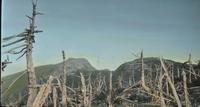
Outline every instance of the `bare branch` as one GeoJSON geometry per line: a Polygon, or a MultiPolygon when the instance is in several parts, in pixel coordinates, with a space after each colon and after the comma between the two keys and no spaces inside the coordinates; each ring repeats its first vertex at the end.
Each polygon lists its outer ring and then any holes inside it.
{"type": "Polygon", "coordinates": [[[1,42],[5,42],[13,39],[17,37],[23,37],[27,35],[27,33],[25,32],[24,32],[20,33],[20,34],[7,37],[3,38],[3,41],[1,42]]]}
{"type": "Polygon", "coordinates": [[[13,42],[3,45],[2,46],[2,47],[6,47],[12,45],[16,43],[18,43],[26,39],[24,38],[17,40],[13,42]]]}
{"type": "Polygon", "coordinates": [[[174,96],[176,100],[178,107],[182,107],[181,102],[179,98],[174,85],[170,77],[167,69],[166,68],[164,63],[162,59],[160,57],[160,61],[163,68],[165,72],[167,79],[172,90],[174,96]]]}
{"type": "Polygon", "coordinates": [[[16,60],[18,60],[22,57],[28,52],[26,50],[22,55],[17,58],[16,60]]]}
{"type": "Polygon", "coordinates": [[[27,45],[25,44],[18,46],[11,49],[7,51],[3,52],[3,54],[10,53],[12,54],[12,52],[15,53],[14,50],[25,46],[27,45]]]}

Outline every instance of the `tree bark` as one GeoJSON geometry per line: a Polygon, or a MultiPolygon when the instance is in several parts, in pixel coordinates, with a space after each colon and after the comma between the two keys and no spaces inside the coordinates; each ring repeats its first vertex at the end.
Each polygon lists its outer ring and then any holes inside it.
{"type": "Polygon", "coordinates": [[[66,82],[67,76],[66,65],[66,61],[64,60],[66,60],[65,56],[65,52],[63,51],[62,50],[63,62],[63,75],[64,73],[63,77],[64,75],[63,80],[62,89],[63,87],[62,96],[62,105],[63,107],[67,107],[67,95],[66,82]]]}
{"type": "Polygon", "coordinates": [[[110,73],[109,87],[109,92],[108,101],[109,107],[113,107],[112,104],[112,70],[110,73]]]}
{"type": "Polygon", "coordinates": [[[31,107],[35,98],[37,94],[38,88],[37,90],[36,83],[36,77],[33,63],[32,56],[32,50],[33,46],[32,45],[33,39],[32,35],[33,37],[35,25],[36,9],[36,4],[33,0],[32,2],[33,2],[32,6],[33,4],[33,8],[32,19],[30,25],[30,26],[27,37],[26,38],[27,47],[26,54],[27,69],[28,77],[28,99],[27,106],[30,107],[31,107]]]}
{"type": "Polygon", "coordinates": [[[186,107],[191,107],[191,103],[188,97],[188,93],[189,94],[187,90],[187,80],[185,71],[184,70],[182,76],[183,74],[183,79],[184,91],[185,99],[185,103],[186,107]]]}

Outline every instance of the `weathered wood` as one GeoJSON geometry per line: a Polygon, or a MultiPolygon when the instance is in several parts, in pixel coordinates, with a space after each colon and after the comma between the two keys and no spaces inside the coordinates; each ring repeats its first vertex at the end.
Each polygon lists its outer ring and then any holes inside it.
{"type": "Polygon", "coordinates": [[[142,72],[141,77],[142,86],[146,91],[150,92],[150,88],[146,86],[145,81],[144,71],[144,67],[143,54],[143,50],[141,53],[141,74],[142,72]]]}
{"type": "MultiPolygon", "coordinates": [[[[28,43],[29,41],[27,50],[26,55],[27,65],[28,79],[28,84],[30,85],[34,85],[32,86],[36,85],[36,79],[34,67],[32,59],[32,44],[29,39],[28,41],[27,39],[28,43]]],[[[27,105],[28,107],[32,107],[31,106],[37,94],[37,90],[38,92],[37,88],[34,88],[30,87],[29,90],[29,95],[27,105]]]]}
{"type": "Polygon", "coordinates": [[[27,35],[27,33],[25,32],[24,32],[20,33],[20,34],[7,37],[3,38],[3,41],[1,42],[5,42],[13,39],[17,37],[23,37],[27,35]]]}
{"type": "Polygon", "coordinates": [[[174,83],[174,73],[172,69],[171,71],[171,76],[173,85],[174,83]]]}
{"type": "Polygon", "coordinates": [[[169,87],[168,82],[169,81],[165,80],[166,90],[167,95],[170,95],[169,91],[169,87]]]}
{"type": "Polygon", "coordinates": [[[170,77],[167,69],[166,68],[164,63],[162,59],[160,57],[161,66],[162,66],[164,70],[169,84],[172,90],[174,96],[176,100],[178,107],[182,107],[180,100],[177,93],[174,85],[170,77]]]}
{"type": "Polygon", "coordinates": [[[23,44],[18,46],[17,46],[8,50],[4,52],[3,53],[3,54],[10,53],[12,54],[13,53],[15,52],[13,51],[19,48],[27,46],[25,45],[27,44],[23,44]]]}
{"type": "Polygon", "coordinates": [[[89,80],[89,96],[88,107],[91,107],[92,101],[92,96],[93,98],[92,94],[92,90],[91,79],[91,75],[90,73],[89,80]]]}
{"type": "MultiPolygon", "coordinates": [[[[191,56],[192,57],[190,53],[189,56],[189,60],[188,58],[189,65],[189,69],[190,73],[189,71],[190,75],[191,76],[193,74],[195,79],[197,79],[197,75],[194,69],[192,63],[192,62],[191,58],[192,60],[191,56]]],[[[192,82],[192,78],[191,80],[192,76],[191,78],[190,76],[190,82],[192,82]]]]}
{"type": "Polygon", "coordinates": [[[120,88],[124,87],[122,85],[122,76],[121,74],[118,78],[118,82],[119,88],[120,88]]]}
{"type": "Polygon", "coordinates": [[[53,101],[54,107],[57,107],[57,101],[58,97],[56,87],[53,87],[53,101]]]}
{"type": "Polygon", "coordinates": [[[3,45],[2,46],[2,47],[6,47],[20,42],[25,40],[27,38],[23,38],[19,39],[10,43],[3,45]]]}
{"type": "Polygon", "coordinates": [[[185,106],[187,107],[191,107],[191,103],[189,99],[189,95],[187,87],[187,80],[185,71],[182,72],[183,78],[184,91],[185,101],[185,106]]]}
{"type": "Polygon", "coordinates": [[[66,63],[65,59],[66,61],[65,53],[66,52],[62,51],[63,61],[63,81],[62,88],[63,86],[62,93],[62,103],[63,107],[67,107],[67,92],[66,86],[67,74],[66,67],[66,63]]]}
{"type": "Polygon", "coordinates": [[[105,77],[103,77],[103,80],[101,75],[98,75],[98,79],[97,77],[96,82],[95,86],[96,84],[95,93],[98,95],[101,93],[103,85],[105,85],[104,82],[105,84],[104,80],[105,82],[105,77]]]}
{"type": "Polygon", "coordinates": [[[51,91],[51,88],[49,84],[46,84],[42,85],[42,86],[39,91],[34,101],[32,106],[30,107],[42,107],[43,103],[44,104],[46,99],[51,91]]]}
{"type": "Polygon", "coordinates": [[[163,85],[162,79],[163,81],[164,76],[162,72],[162,70],[160,71],[159,84],[158,85],[160,93],[160,97],[161,105],[159,106],[163,107],[167,107],[166,106],[164,99],[163,92],[162,86],[163,88],[162,83],[163,85]]]}
{"type": "Polygon", "coordinates": [[[32,105],[30,106],[33,107],[42,107],[45,102],[45,101],[48,97],[48,96],[52,91],[51,86],[51,82],[52,82],[54,78],[51,76],[50,76],[46,84],[42,85],[37,95],[34,100],[32,105]]]}
{"type": "MultiPolygon", "coordinates": [[[[37,84],[36,81],[36,77],[33,63],[32,56],[32,51],[34,39],[33,36],[34,38],[35,24],[36,12],[37,0],[35,1],[36,0],[32,0],[32,20],[30,20],[30,25],[28,30],[27,31],[28,35],[27,33],[26,41],[27,45],[26,56],[27,67],[28,79],[28,85],[32,85],[33,86],[37,84]]],[[[33,87],[29,87],[28,90],[28,96],[27,107],[32,107],[33,102],[37,94],[38,89],[33,87]]]]}
{"type": "Polygon", "coordinates": [[[192,77],[191,73],[192,75],[191,70],[192,70],[191,67],[192,67],[191,64],[192,64],[191,59],[191,54],[189,54],[189,60],[188,58],[189,68],[189,72],[190,70],[189,75],[189,81],[191,84],[192,80],[192,78],[191,75],[192,77]]]}
{"type": "Polygon", "coordinates": [[[83,106],[86,107],[87,107],[88,101],[87,102],[86,91],[87,91],[85,82],[85,78],[81,72],[80,73],[82,86],[81,88],[83,99],[83,106]]]}
{"type": "Polygon", "coordinates": [[[108,101],[108,105],[109,107],[113,107],[112,102],[112,71],[110,71],[110,75],[109,84],[109,90],[108,101]]]}

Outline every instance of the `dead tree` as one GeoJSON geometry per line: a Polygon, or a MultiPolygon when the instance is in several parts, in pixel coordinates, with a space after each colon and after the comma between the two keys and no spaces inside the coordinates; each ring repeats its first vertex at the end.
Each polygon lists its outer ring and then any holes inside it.
{"type": "Polygon", "coordinates": [[[35,20],[37,15],[42,15],[42,14],[36,11],[37,1],[38,0],[32,0],[32,16],[27,16],[29,19],[30,24],[28,28],[23,32],[17,35],[14,35],[9,37],[3,38],[3,42],[5,42],[13,40],[15,38],[21,38],[12,42],[2,45],[2,47],[5,47],[10,46],[15,44],[20,43],[25,41],[25,45],[24,43],[9,50],[3,53],[6,54],[21,54],[20,57],[16,58],[18,59],[26,55],[27,72],[28,74],[28,97],[27,106],[30,107],[31,107],[34,100],[37,94],[38,88],[37,90],[36,83],[36,79],[34,67],[32,56],[32,50],[34,41],[35,42],[34,38],[34,34],[36,33],[43,32],[39,30],[34,29],[36,28],[35,24],[35,20]],[[21,49],[18,51],[16,50],[21,49]]]}
{"type": "Polygon", "coordinates": [[[118,80],[119,89],[120,88],[124,87],[122,85],[122,75],[119,75],[118,80]]]}
{"type": "Polygon", "coordinates": [[[190,96],[188,96],[189,92],[188,94],[187,84],[187,80],[185,71],[184,70],[182,74],[183,76],[183,82],[184,88],[185,102],[185,106],[187,107],[191,107],[191,103],[188,97],[190,96]]]}
{"type": "Polygon", "coordinates": [[[7,54],[7,59],[5,59],[5,60],[1,62],[1,71],[5,71],[4,70],[7,66],[9,64],[13,62],[9,61],[9,58],[7,54]]]}
{"type": "Polygon", "coordinates": [[[89,85],[88,83],[89,87],[89,98],[88,107],[91,107],[92,101],[92,91],[91,78],[91,73],[89,76],[89,85]]]}
{"type": "Polygon", "coordinates": [[[192,73],[194,76],[196,80],[197,78],[197,76],[193,68],[191,57],[191,54],[189,54],[189,57],[187,61],[185,62],[184,63],[184,64],[188,64],[189,66],[189,71],[188,69],[189,75],[189,83],[193,82],[192,81],[192,73]]]}
{"type": "Polygon", "coordinates": [[[109,90],[108,103],[109,107],[113,107],[112,104],[112,72],[111,70],[110,75],[109,86],[109,90]]]}
{"type": "Polygon", "coordinates": [[[57,107],[57,99],[58,97],[56,87],[53,87],[53,101],[54,107],[57,107]]]}
{"type": "Polygon", "coordinates": [[[38,88],[37,90],[36,83],[37,85],[36,81],[36,77],[33,63],[32,56],[32,52],[33,44],[31,43],[35,42],[34,39],[34,33],[38,32],[34,29],[36,28],[35,24],[35,20],[36,16],[40,14],[41,13],[36,12],[37,0],[36,1],[32,0],[32,9],[33,7],[32,13],[32,17],[26,16],[29,18],[30,22],[30,24],[29,29],[27,29],[26,42],[27,46],[26,51],[27,69],[28,77],[28,83],[29,87],[28,89],[29,91],[28,96],[29,94],[28,99],[27,106],[30,107],[31,107],[34,100],[37,94],[38,88]]]}
{"type": "Polygon", "coordinates": [[[174,85],[170,77],[167,69],[166,68],[164,63],[162,59],[160,59],[162,68],[164,69],[165,73],[165,75],[170,86],[172,90],[172,92],[174,96],[177,103],[178,107],[182,107],[181,102],[179,98],[174,85]]]}
{"type": "Polygon", "coordinates": [[[189,75],[189,82],[191,83],[192,82],[191,71],[192,65],[191,58],[191,54],[189,54],[189,60],[188,58],[189,68],[189,72],[190,70],[189,75]]]}
{"type": "Polygon", "coordinates": [[[50,76],[46,84],[44,84],[41,86],[39,91],[34,100],[32,105],[30,106],[33,107],[42,107],[45,102],[45,101],[48,97],[48,96],[52,91],[52,86],[51,85],[54,78],[52,77],[54,76],[50,76]]]}
{"type": "Polygon", "coordinates": [[[81,72],[80,73],[82,86],[81,88],[83,99],[83,103],[84,107],[87,107],[88,103],[88,101],[86,95],[87,91],[86,93],[87,90],[85,82],[85,78],[81,72]]]}
{"type": "Polygon", "coordinates": [[[144,67],[143,54],[143,50],[141,53],[141,74],[142,72],[141,77],[142,86],[146,91],[150,92],[150,91],[149,87],[146,86],[145,81],[144,71],[144,67]]]}
{"type": "Polygon", "coordinates": [[[167,95],[170,95],[169,91],[169,87],[167,79],[165,82],[166,87],[166,91],[167,95]]]}
{"type": "Polygon", "coordinates": [[[162,72],[162,66],[161,68],[159,80],[159,84],[158,85],[160,93],[161,107],[166,107],[165,100],[164,102],[163,89],[162,90],[163,85],[162,87],[163,81],[162,81],[164,77],[164,76],[162,72]]]}
{"type": "Polygon", "coordinates": [[[62,89],[63,87],[62,96],[62,103],[63,107],[67,107],[67,95],[66,82],[67,76],[66,65],[66,61],[64,60],[66,60],[65,56],[65,52],[63,51],[62,50],[63,62],[63,75],[64,73],[63,77],[64,75],[63,80],[62,89]]]}

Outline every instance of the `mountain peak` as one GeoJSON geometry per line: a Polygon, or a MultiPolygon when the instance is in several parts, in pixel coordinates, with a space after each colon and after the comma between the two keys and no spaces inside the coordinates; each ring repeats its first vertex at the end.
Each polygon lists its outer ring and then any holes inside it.
{"type": "MultiPolygon", "coordinates": [[[[66,61],[66,68],[68,72],[71,72],[79,70],[93,71],[96,70],[89,62],[87,59],[83,58],[68,58],[66,61]]],[[[61,62],[62,63],[58,63],[57,65],[60,71],[61,70],[62,72],[63,67],[63,63],[61,62]]]]}
{"type": "Polygon", "coordinates": [[[89,61],[87,59],[83,58],[73,58],[71,57],[67,59],[66,62],[74,62],[85,63],[89,63],[89,61]]]}
{"type": "MultiPolygon", "coordinates": [[[[125,79],[126,76],[126,79],[129,75],[133,75],[134,74],[135,81],[136,79],[137,81],[140,80],[141,64],[141,59],[139,58],[137,59],[136,59],[132,61],[127,62],[120,65],[115,71],[116,71],[114,75],[121,75],[123,74],[125,79]]],[[[158,57],[145,57],[144,59],[143,57],[144,65],[145,70],[149,69],[148,70],[150,69],[148,68],[155,69],[156,66],[160,66],[160,58],[158,57]]],[[[173,65],[173,67],[174,71],[175,71],[182,66],[182,63],[176,62],[171,60],[165,59],[164,60],[166,63],[167,61],[167,64],[173,65]]]]}

